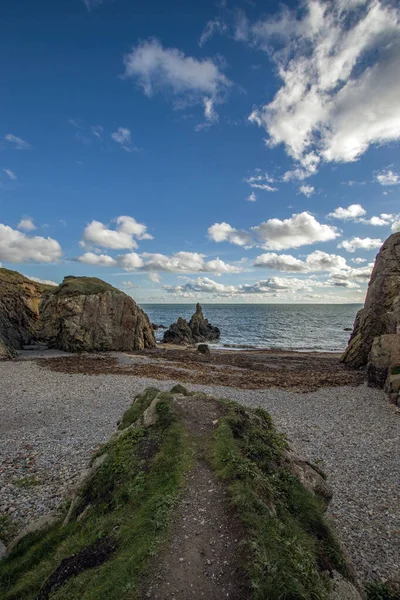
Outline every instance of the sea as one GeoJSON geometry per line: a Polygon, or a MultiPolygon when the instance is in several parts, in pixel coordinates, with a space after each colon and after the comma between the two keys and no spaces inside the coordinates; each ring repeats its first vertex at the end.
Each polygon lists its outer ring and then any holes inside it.
{"type": "MultiPolygon", "coordinates": [[[[204,315],[212,325],[218,326],[221,331],[220,341],[209,345],[214,347],[234,350],[245,349],[272,349],[323,352],[341,352],[345,350],[357,311],[363,306],[359,304],[334,304],[330,305],[304,304],[202,304],[204,315]]],[[[140,306],[149,315],[150,322],[167,327],[176,321],[179,316],[189,320],[195,309],[195,305],[187,304],[144,304],[140,306]]],[[[160,329],[155,332],[157,340],[161,342],[164,330],[160,329]]]]}

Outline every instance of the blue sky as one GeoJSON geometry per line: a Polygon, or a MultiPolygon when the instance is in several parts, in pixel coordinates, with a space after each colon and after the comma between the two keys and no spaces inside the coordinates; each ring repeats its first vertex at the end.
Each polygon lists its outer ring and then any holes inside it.
{"type": "Polygon", "coordinates": [[[400,77],[400,10],[397,3],[377,0],[308,0],[290,3],[241,1],[214,2],[134,0],[21,0],[0,5],[2,72],[0,83],[0,264],[34,278],[59,282],[68,274],[97,276],[133,295],[140,302],[362,302],[373,261],[382,241],[400,228],[400,77]]]}

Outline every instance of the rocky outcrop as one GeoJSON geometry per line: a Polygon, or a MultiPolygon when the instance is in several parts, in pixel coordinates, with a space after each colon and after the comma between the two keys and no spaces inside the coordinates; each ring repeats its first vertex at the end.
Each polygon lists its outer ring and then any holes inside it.
{"type": "Polygon", "coordinates": [[[0,273],[0,359],[12,358],[18,349],[37,340],[39,328],[39,306],[43,295],[53,287],[34,282],[17,272],[1,268],[0,273]]]}
{"type": "Polygon", "coordinates": [[[196,311],[192,316],[189,323],[184,319],[179,317],[176,323],[172,324],[164,334],[163,343],[182,344],[190,345],[203,342],[214,341],[220,338],[220,331],[218,327],[212,326],[204,316],[201,305],[198,302],[196,306],[196,311]]]}
{"type": "Polygon", "coordinates": [[[378,254],[369,284],[364,307],[358,312],[348,346],[342,358],[343,362],[352,367],[357,368],[366,365],[369,361],[368,357],[375,339],[380,336],[394,335],[398,341],[400,332],[400,233],[395,233],[386,240],[378,254]]]}
{"type": "Polygon", "coordinates": [[[131,297],[98,278],[78,277],[66,277],[61,285],[45,298],[40,308],[41,318],[43,324],[41,334],[50,347],[72,352],[81,351],[132,351],[152,347],[156,344],[152,327],[146,314],[142,311],[131,297]]]}

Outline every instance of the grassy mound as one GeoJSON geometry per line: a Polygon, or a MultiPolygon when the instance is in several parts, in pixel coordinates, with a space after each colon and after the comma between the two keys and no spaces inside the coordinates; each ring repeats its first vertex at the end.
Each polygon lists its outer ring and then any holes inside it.
{"type": "Polygon", "coordinates": [[[348,566],[334,537],[325,520],[326,503],[318,495],[306,489],[293,474],[292,461],[285,438],[279,434],[266,411],[246,409],[231,401],[214,399],[198,393],[191,393],[181,386],[177,386],[167,393],[150,387],[137,397],[121,419],[117,431],[94,459],[99,466],[83,486],[58,523],[44,531],[30,534],[21,540],[7,558],[0,563],[0,587],[4,600],[72,600],[137,600],[142,597],[143,582],[167,539],[173,514],[197,451],[193,436],[183,424],[178,409],[189,395],[201,412],[210,401],[217,405],[222,416],[201,442],[201,458],[206,458],[216,473],[227,486],[232,505],[246,532],[240,551],[241,568],[245,570],[248,592],[244,598],[255,600],[328,600],[332,584],[330,574],[336,571],[349,580],[348,566]],[[145,428],[143,418],[146,409],[157,413],[156,423],[145,428]]]}
{"type": "Polygon", "coordinates": [[[9,270],[4,268],[0,268],[0,299],[3,297],[22,296],[26,296],[28,288],[40,294],[52,290],[57,289],[53,286],[39,283],[29,279],[16,271],[9,270]]]}
{"type": "Polygon", "coordinates": [[[59,286],[53,290],[53,294],[60,297],[66,296],[89,295],[107,292],[108,291],[112,291],[118,293],[122,293],[121,291],[104,281],[100,279],[92,277],[81,277],[67,276],[59,286]]]}

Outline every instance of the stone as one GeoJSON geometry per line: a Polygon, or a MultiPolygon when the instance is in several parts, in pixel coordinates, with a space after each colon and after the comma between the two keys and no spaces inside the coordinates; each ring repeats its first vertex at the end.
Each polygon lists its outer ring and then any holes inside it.
{"type": "Polygon", "coordinates": [[[220,336],[220,332],[219,328],[210,324],[206,318],[204,318],[203,312],[200,304],[197,303],[195,312],[188,323],[185,319],[179,317],[176,323],[172,324],[164,333],[163,342],[167,343],[193,345],[198,343],[217,340],[220,336]]]}
{"type": "Polygon", "coordinates": [[[370,280],[364,307],[357,314],[348,346],[342,358],[344,363],[354,368],[365,366],[375,338],[387,334],[400,335],[400,232],[392,235],[385,241],[377,256],[370,280]]]}
{"type": "Polygon", "coordinates": [[[361,595],[355,586],[336,571],[333,571],[332,588],[328,600],[363,600],[361,595]]]}
{"type": "Polygon", "coordinates": [[[368,385],[381,388],[385,387],[385,383],[393,365],[400,364],[400,334],[385,334],[374,338],[368,358],[367,371],[367,375],[368,385]]]}
{"type": "Polygon", "coordinates": [[[17,272],[0,267],[0,359],[8,359],[13,358],[18,350],[37,341],[40,326],[39,313],[39,308],[42,297],[53,287],[35,282],[23,276],[17,272]]]}
{"type": "Polygon", "coordinates": [[[33,521],[23,528],[14,539],[13,539],[8,548],[8,552],[11,552],[22,539],[28,535],[32,533],[36,533],[43,530],[51,527],[58,522],[58,518],[54,515],[48,514],[49,515],[44,515],[33,521]]]}
{"type": "Polygon", "coordinates": [[[148,408],[144,411],[143,416],[143,423],[145,427],[149,427],[154,425],[157,423],[158,417],[157,408],[157,404],[163,400],[159,393],[152,401],[148,408]]]}
{"type": "Polygon", "coordinates": [[[83,277],[66,277],[61,285],[45,298],[40,308],[40,314],[43,325],[40,333],[50,347],[70,352],[119,351],[132,351],[155,347],[156,343],[153,330],[147,315],[142,311],[131,297],[100,279],[83,277]]]}
{"type": "Polygon", "coordinates": [[[284,456],[287,462],[289,471],[301,482],[303,486],[322,500],[327,507],[333,495],[332,489],[317,467],[308,461],[306,457],[304,456],[290,443],[284,452],[284,456]]]}
{"type": "Polygon", "coordinates": [[[206,344],[199,344],[197,347],[197,351],[202,354],[211,354],[209,346],[206,344]]]}

